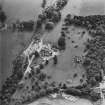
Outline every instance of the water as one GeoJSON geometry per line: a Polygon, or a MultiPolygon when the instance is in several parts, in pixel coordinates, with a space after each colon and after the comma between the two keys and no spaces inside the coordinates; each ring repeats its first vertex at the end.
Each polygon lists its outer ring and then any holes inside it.
{"type": "Polygon", "coordinates": [[[79,14],[83,16],[90,15],[104,15],[105,13],[105,2],[103,1],[102,3],[102,0],[101,1],[101,2],[96,0],[92,2],[91,0],[91,2],[87,1],[82,2],[80,10],[80,13],[79,14]]]}
{"type": "Polygon", "coordinates": [[[3,8],[7,15],[8,19],[6,20],[9,22],[17,20],[15,19],[24,20],[29,20],[33,19],[36,20],[38,14],[41,9],[41,6],[42,0],[3,0],[3,4],[2,2],[3,6],[3,8]]]}

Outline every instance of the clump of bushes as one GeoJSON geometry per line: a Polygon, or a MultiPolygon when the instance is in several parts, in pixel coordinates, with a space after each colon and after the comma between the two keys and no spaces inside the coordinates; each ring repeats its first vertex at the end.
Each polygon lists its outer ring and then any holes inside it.
{"type": "Polygon", "coordinates": [[[58,11],[64,8],[67,4],[68,0],[58,0],[56,4],[57,5],[56,10],[58,11]]]}

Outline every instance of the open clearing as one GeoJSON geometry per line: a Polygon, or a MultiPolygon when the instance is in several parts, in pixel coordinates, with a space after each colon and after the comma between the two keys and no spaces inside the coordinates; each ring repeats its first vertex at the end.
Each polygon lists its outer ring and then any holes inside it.
{"type": "MultiPolygon", "coordinates": [[[[73,58],[74,60],[75,56],[77,56],[81,58],[85,55],[84,50],[85,46],[84,44],[86,43],[87,39],[91,38],[90,37],[85,29],[78,28],[71,26],[69,29],[70,33],[66,35],[68,36],[66,37],[70,37],[70,39],[67,38],[66,43],[66,50],[58,56],[57,55],[58,59],[58,63],[55,67],[53,64],[53,60],[50,60],[50,64],[46,67],[45,68],[43,71],[47,74],[52,76],[53,80],[58,82],[62,82],[66,83],[67,81],[71,81],[71,83],[67,85],[69,86],[76,86],[81,85],[80,79],[84,79],[83,80],[82,84],[83,83],[85,82],[86,78],[86,76],[83,78],[82,75],[85,75],[85,71],[83,67],[82,68],[82,64],[77,64],[77,65],[73,62],[73,58]],[[85,34],[82,36],[81,36],[83,31],[85,31],[85,34]],[[76,72],[77,76],[76,78],[73,77],[76,72]],[[76,49],[75,46],[78,46],[76,49]]],[[[54,30],[55,32],[55,35],[54,32],[53,33],[54,35],[52,37],[52,34],[47,37],[46,36],[45,39],[46,41],[46,37],[49,42],[51,40],[51,37],[54,41],[55,42],[57,41],[59,37],[56,37],[57,34],[56,33],[58,31],[55,31],[56,29],[54,30]]]]}

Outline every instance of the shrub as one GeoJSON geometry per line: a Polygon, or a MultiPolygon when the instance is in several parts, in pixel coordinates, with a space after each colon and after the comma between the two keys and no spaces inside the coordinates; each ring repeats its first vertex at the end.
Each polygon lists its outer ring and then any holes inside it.
{"type": "Polygon", "coordinates": [[[73,76],[75,78],[78,76],[76,72],[73,76]]]}

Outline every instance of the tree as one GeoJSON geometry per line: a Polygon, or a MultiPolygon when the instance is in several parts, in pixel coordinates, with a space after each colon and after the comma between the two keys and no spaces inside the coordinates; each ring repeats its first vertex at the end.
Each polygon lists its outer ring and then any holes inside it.
{"type": "Polygon", "coordinates": [[[85,68],[89,66],[90,64],[90,60],[86,59],[85,59],[83,63],[83,67],[85,67],[85,68]]]}
{"type": "Polygon", "coordinates": [[[80,82],[83,83],[83,79],[80,79],[80,82]]]}
{"type": "Polygon", "coordinates": [[[36,72],[35,70],[36,75],[41,73],[41,72],[40,68],[36,68],[36,72]]]}
{"type": "Polygon", "coordinates": [[[7,18],[5,13],[2,9],[2,5],[0,5],[0,22],[3,23],[5,22],[6,18],[7,18]]]}
{"type": "Polygon", "coordinates": [[[58,60],[56,54],[53,58],[54,64],[55,66],[58,62],[58,60]]]}
{"type": "Polygon", "coordinates": [[[0,13],[0,22],[3,24],[7,18],[7,17],[4,11],[1,10],[0,13]]]}
{"type": "Polygon", "coordinates": [[[44,81],[46,78],[46,74],[42,73],[40,73],[39,78],[40,81],[44,81]]]}
{"type": "Polygon", "coordinates": [[[45,8],[46,4],[46,0],[43,0],[42,4],[42,8],[45,8]]]}
{"type": "Polygon", "coordinates": [[[93,90],[91,93],[90,91],[91,100],[96,102],[97,100],[101,99],[100,93],[95,93],[93,90]]]}
{"type": "Polygon", "coordinates": [[[42,22],[39,18],[39,20],[37,20],[35,30],[35,32],[39,31],[42,27],[42,22]]]}
{"type": "Polygon", "coordinates": [[[91,77],[89,81],[92,87],[95,86],[96,86],[97,82],[94,77],[91,77]]]}
{"type": "Polygon", "coordinates": [[[63,37],[61,36],[58,40],[58,46],[60,50],[65,50],[66,46],[65,37],[63,37]]]}
{"type": "Polygon", "coordinates": [[[49,61],[47,59],[45,62],[45,65],[48,65],[49,63],[49,61]]]}
{"type": "Polygon", "coordinates": [[[66,0],[58,0],[56,4],[57,6],[57,8],[56,8],[58,11],[62,9],[66,6],[68,1],[66,0]]]}
{"type": "Polygon", "coordinates": [[[39,68],[42,69],[44,69],[44,65],[43,64],[39,64],[39,68]]]}
{"type": "Polygon", "coordinates": [[[54,11],[51,18],[52,22],[56,24],[57,23],[61,20],[61,12],[55,11],[54,11]]]}
{"type": "Polygon", "coordinates": [[[45,28],[47,31],[51,31],[54,27],[54,26],[53,22],[48,22],[47,24],[46,22],[45,28]]]}
{"type": "Polygon", "coordinates": [[[67,85],[64,83],[62,87],[62,89],[67,89],[67,85]]]}
{"type": "Polygon", "coordinates": [[[76,72],[73,76],[75,79],[77,77],[77,73],[76,72]]]}
{"type": "Polygon", "coordinates": [[[36,50],[34,54],[37,59],[40,55],[36,50]]]}
{"type": "Polygon", "coordinates": [[[101,82],[103,77],[101,75],[97,75],[96,74],[95,79],[97,82],[101,82]]]}
{"type": "Polygon", "coordinates": [[[83,79],[85,76],[85,74],[82,74],[83,79]]]}

